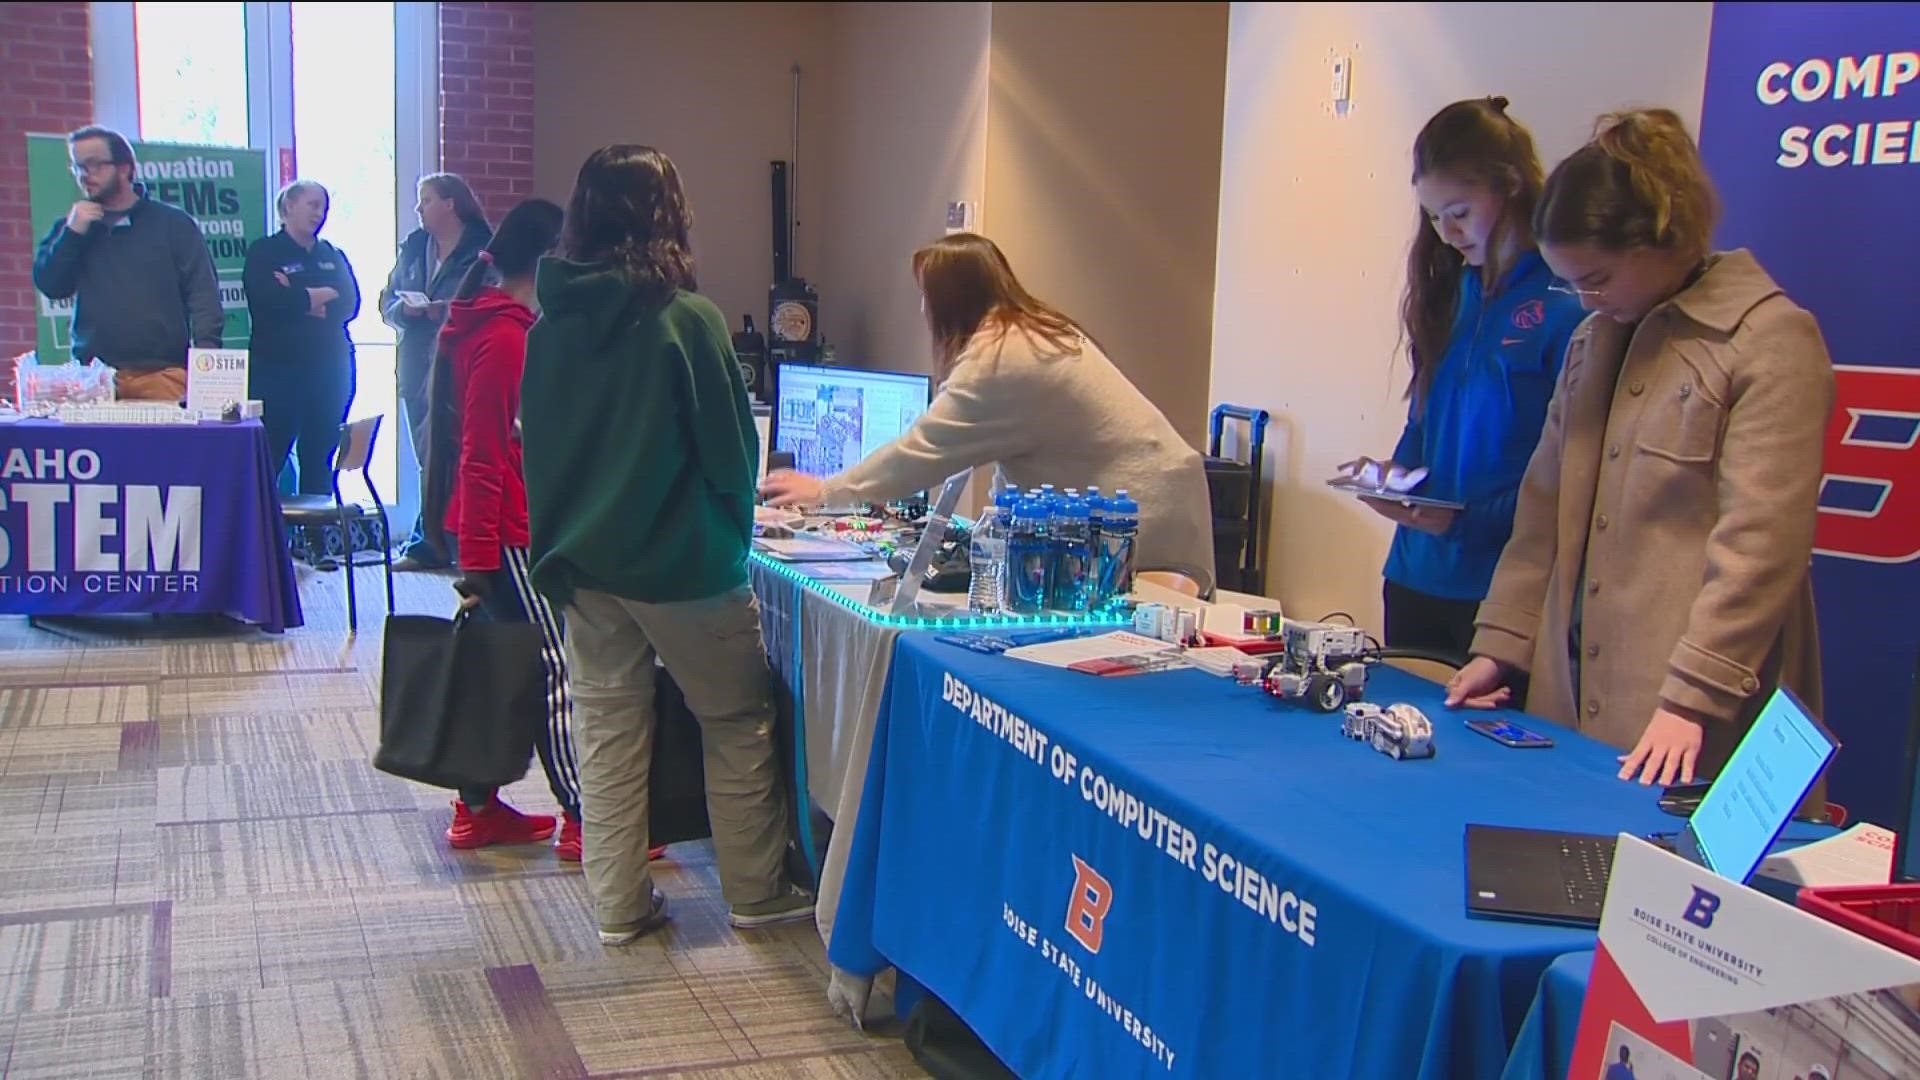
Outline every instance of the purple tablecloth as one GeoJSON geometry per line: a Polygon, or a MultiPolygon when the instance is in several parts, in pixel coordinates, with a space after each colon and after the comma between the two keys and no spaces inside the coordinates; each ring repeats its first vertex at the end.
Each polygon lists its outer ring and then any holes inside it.
{"type": "Polygon", "coordinates": [[[263,427],[257,422],[166,425],[99,425],[27,420],[0,425],[0,613],[37,616],[225,613],[275,632],[303,624],[263,427]]]}

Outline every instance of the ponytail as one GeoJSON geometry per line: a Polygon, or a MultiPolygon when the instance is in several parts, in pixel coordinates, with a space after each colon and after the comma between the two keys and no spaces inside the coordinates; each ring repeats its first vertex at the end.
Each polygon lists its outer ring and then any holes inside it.
{"type": "Polygon", "coordinates": [[[1703,258],[1709,251],[1719,208],[1718,198],[1697,146],[1677,114],[1661,107],[1606,114],[1598,119],[1592,140],[1553,170],[1534,218],[1534,231],[1543,243],[1590,243],[1611,251],[1645,246],[1703,258]]]}

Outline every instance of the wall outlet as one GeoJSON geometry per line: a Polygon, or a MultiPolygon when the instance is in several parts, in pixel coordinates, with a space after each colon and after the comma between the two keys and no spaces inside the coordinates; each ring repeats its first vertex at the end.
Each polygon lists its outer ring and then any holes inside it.
{"type": "Polygon", "coordinates": [[[975,228],[975,208],[973,203],[966,201],[954,201],[947,204],[945,231],[949,234],[971,231],[975,228]]]}
{"type": "Polygon", "coordinates": [[[1352,54],[1342,54],[1334,57],[1331,66],[1331,100],[1336,107],[1349,104],[1351,100],[1352,66],[1352,54]]]}

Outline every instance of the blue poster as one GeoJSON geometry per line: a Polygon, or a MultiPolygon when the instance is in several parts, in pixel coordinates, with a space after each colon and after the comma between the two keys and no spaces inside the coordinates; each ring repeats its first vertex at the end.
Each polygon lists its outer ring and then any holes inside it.
{"type": "Polygon", "coordinates": [[[1828,433],[1814,572],[1823,648],[1826,718],[1845,744],[1831,775],[1831,793],[1860,817],[1895,825],[1920,638],[1920,435],[1920,109],[1920,5],[1905,3],[1718,3],[1714,8],[1701,135],[1703,154],[1725,200],[1719,247],[1749,247],[1792,298],[1816,315],[1836,366],[1837,400],[1828,433]]]}

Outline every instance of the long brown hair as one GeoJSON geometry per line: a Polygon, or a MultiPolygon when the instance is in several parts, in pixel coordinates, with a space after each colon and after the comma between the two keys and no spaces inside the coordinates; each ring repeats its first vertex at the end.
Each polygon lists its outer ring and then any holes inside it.
{"type": "Polygon", "coordinates": [[[912,258],[912,270],[925,298],[925,316],[933,340],[936,375],[944,379],[967,344],[990,321],[1001,340],[1016,327],[1065,353],[1077,352],[1084,331],[1066,315],[1030,294],[1021,284],[1001,250],[991,240],[973,233],[952,233],[916,251],[912,258]]]}
{"type": "Polygon", "coordinates": [[[1599,118],[1592,141],[1560,163],[1549,178],[1533,223],[1535,234],[1547,243],[1590,243],[1613,252],[1641,246],[1674,251],[1702,258],[1708,253],[1719,210],[1719,200],[1696,145],[1678,115],[1665,108],[1653,108],[1606,114],[1599,118]]]}
{"type": "Polygon", "coordinates": [[[676,167],[667,155],[649,146],[619,143],[597,150],[588,157],[579,171],[567,211],[564,244],[565,257],[574,262],[611,264],[625,271],[639,297],[646,303],[663,306],[678,290],[697,291],[690,237],[693,220],[676,167]]]}
{"type": "Polygon", "coordinates": [[[457,218],[468,227],[487,227],[489,223],[482,207],[468,182],[458,174],[442,172],[426,175],[419,182],[420,187],[430,187],[437,196],[452,201],[457,218]]]}
{"type": "MultiPolygon", "coordinates": [[[[1517,229],[1525,234],[1543,187],[1543,172],[1530,131],[1507,115],[1508,98],[1494,96],[1454,102],[1437,112],[1420,131],[1414,143],[1412,181],[1442,173],[1460,180],[1488,185],[1506,198],[1496,233],[1517,229]]],[[[1440,237],[1421,209],[1417,215],[1416,230],[1407,261],[1407,278],[1400,308],[1403,338],[1413,372],[1406,395],[1418,406],[1424,401],[1453,329],[1465,264],[1463,256],[1440,237]]],[[[1496,244],[1489,244],[1483,279],[1492,291],[1509,268],[1498,265],[1496,244]]]]}

